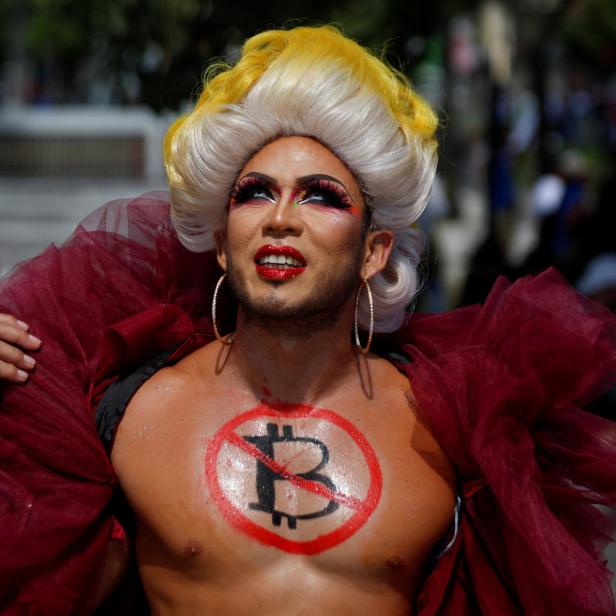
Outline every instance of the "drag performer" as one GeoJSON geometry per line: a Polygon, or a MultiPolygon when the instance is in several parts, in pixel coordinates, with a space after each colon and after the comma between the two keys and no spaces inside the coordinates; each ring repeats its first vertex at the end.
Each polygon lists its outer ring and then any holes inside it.
{"type": "Polygon", "coordinates": [[[0,608],[4,614],[85,614],[142,584],[152,614],[535,614],[608,615],[615,610],[602,554],[610,529],[599,506],[616,504],[616,441],[613,425],[580,409],[614,377],[616,324],[608,312],[572,292],[554,271],[510,285],[500,280],[484,305],[435,316],[405,316],[418,288],[416,270],[424,244],[413,225],[427,202],[436,164],[435,115],[401,76],[331,27],[264,32],[248,40],[237,65],[211,71],[195,109],[172,125],[164,145],[170,192],[109,204],[83,221],[69,241],[20,266],[0,285],[0,369],[4,378],[0,417],[0,608]],[[37,353],[36,370],[31,363],[21,352],[37,353]]]}

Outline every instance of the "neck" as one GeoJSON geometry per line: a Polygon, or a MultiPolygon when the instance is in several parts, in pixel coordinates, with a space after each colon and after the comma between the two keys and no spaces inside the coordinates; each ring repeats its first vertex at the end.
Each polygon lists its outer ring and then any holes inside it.
{"type": "Polygon", "coordinates": [[[238,315],[236,333],[229,356],[227,368],[233,371],[254,391],[258,398],[294,403],[314,404],[352,373],[357,363],[357,354],[351,343],[353,311],[352,302],[343,307],[338,319],[326,329],[310,330],[298,330],[297,326],[287,327],[285,323],[273,324],[247,318],[240,308],[238,315]]]}

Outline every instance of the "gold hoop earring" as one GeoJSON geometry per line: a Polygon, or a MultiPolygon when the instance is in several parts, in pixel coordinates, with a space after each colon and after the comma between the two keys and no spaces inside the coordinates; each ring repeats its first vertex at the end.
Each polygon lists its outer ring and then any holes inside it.
{"type": "Polygon", "coordinates": [[[372,293],[368,281],[366,277],[362,277],[361,285],[358,288],[356,293],[354,313],[354,331],[355,345],[361,353],[365,355],[369,352],[374,332],[374,306],[372,293]],[[369,305],[369,314],[370,318],[368,332],[368,340],[366,346],[362,348],[359,336],[359,325],[358,321],[359,311],[359,306],[361,291],[364,287],[366,288],[369,305]]]}
{"type": "Polygon", "coordinates": [[[233,342],[234,336],[234,332],[225,336],[221,336],[217,326],[217,301],[220,288],[227,276],[225,272],[219,279],[216,285],[212,300],[211,317],[212,315],[212,325],[215,336],[218,341],[225,345],[229,345],[233,342]]]}

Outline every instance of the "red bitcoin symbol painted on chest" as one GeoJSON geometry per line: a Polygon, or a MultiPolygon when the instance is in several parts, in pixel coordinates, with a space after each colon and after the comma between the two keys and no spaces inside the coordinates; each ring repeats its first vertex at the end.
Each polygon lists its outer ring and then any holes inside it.
{"type": "Polygon", "coordinates": [[[293,553],[316,554],[339,544],[354,535],[367,521],[379,502],[382,486],[382,479],[378,460],[370,444],[353,424],[332,411],[297,405],[278,405],[274,407],[263,404],[238,416],[220,428],[210,442],[206,454],[206,478],[212,498],[227,521],[247,535],[260,542],[293,553]]]}

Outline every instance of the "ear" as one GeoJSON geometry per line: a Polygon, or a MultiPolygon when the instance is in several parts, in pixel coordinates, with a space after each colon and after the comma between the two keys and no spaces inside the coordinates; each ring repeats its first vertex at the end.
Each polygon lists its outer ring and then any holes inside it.
{"type": "Polygon", "coordinates": [[[364,253],[364,258],[361,270],[361,276],[369,279],[383,270],[386,265],[393,246],[394,237],[392,232],[388,230],[369,231],[365,240],[364,253]]]}
{"type": "Polygon", "coordinates": [[[223,271],[227,271],[226,241],[226,227],[219,230],[214,233],[214,237],[216,248],[216,254],[218,263],[223,271]]]}

